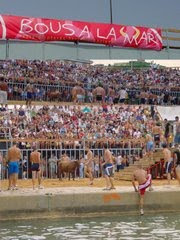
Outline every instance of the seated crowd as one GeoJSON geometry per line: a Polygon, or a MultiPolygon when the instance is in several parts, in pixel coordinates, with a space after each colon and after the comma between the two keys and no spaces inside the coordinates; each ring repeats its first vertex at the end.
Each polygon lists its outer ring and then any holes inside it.
{"type": "Polygon", "coordinates": [[[110,102],[118,101],[121,99],[126,99],[126,102],[132,103],[133,102],[144,104],[179,104],[180,76],[180,70],[176,69],[166,68],[161,69],[155,68],[136,70],[124,70],[116,68],[112,68],[105,66],[98,66],[82,63],[76,63],[60,61],[44,61],[36,60],[32,61],[28,60],[8,60],[4,61],[0,61],[0,79],[1,83],[7,84],[8,98],[14,100],[25,100],[27,97],[27,92],[31,91],[33,100],[52,100],[52,92],[55,93],[53,100],[64,101],[72,101],[72,96],[71,91],[74,86],[81,86],[85,91],[85,101],[91,102],[93,89],[99,86],[103,86],[106,94],[105,101],[110,102]],[[27,88],[27,84],[30,84],[29,90],[27,88]]]}
{"type": "MultiPolygon", "coordinates": [[[[103,104],[101,105],[82,105],[38,106],[26,107],[28,106],[15,106],[11,107],[6,105],[0,108],[0,123],[3,127],[3,131],[9,131],[9,133],[13,139],[21,139],[21,148],[27,148],[26,140],[31,140],[32,144],[35,139],[39,139],[41,149],[42,148],[60,148],[64,149],[77,148],[82,148],[83,144],[87,145],[91,148],[103,148],[103,144],[108,142],[109,146],[113,148],[143,147],[144,143],[144,139],[147,133],[152,133],[152,136],[155,128],[159,128],[161,131],[161,126],[157,127],[156,125],[162,125],[158,114],[154,108],[142,106],[118,105],[111,105],[103,104]]],[[[1,134],[1,138],[3,138],[3,132],[1,134]]]]}

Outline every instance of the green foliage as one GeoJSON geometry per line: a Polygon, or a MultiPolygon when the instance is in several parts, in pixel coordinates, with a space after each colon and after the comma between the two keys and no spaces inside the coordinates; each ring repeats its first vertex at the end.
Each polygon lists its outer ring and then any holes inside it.
{"type": "MultiPolygon", "coordinates": [[[[146,69],[151,67],[151,63],[143,61],[128,61],[130,62],[120,63],[116,63],[112,66],[110,66],[110,68],[115,69],[130,69],[128,70],[133,69],[146,69]]],[[[163,68],[165,67],[160,65],[159,68],[163,68]]]]}

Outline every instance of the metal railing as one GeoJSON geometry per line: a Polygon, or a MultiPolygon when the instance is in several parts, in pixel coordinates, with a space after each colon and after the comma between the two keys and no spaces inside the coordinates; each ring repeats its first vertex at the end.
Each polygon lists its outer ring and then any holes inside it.
{"type": "MultiPolygon", "coordinates": [[[[40,89],[44,89],[45,91],[54,90],[64,91],[65,90],[69,92],[71,91],[73,87],[65,85],[63,85],[60,83],[55,84],[51,84],[41,83],[43,84],[37,83],[33,83],[33,87],[36,88],[40,89]]],[[[12,88],[16,87],[21,88],[24,92],[27,86],[27,82],[26,81],[22,83],[14,82],[12,82],[8,81],[8,83],[7,81],[8,87],[12,88]]]]}
{"type": "MultiPolygon", "coordinates": [[[[152,89],[150,87],[148,91],[151,92],[151,93],[159,96],[163,93],[168,93],[170,96],[175,97],[180,97],[180,89],[179,91],[175,91],[170,89],[169,90],[163,89],[152,89]]],[[[140,94],[142,90],[143,89],[129,89],[126,91],[130,94],[140,94]]]]}
{"type": "Polygon", "coordinates": [[[0,144],[4,144],[6,149],[11,145],[12,139],[11,128],[9,127],[0,127],[0,144]],[[5,142],[4,140],[5,138],[5,142]]]}
{"type": "MultiPolygon", "coordinates": [[[[63,93],[65,90],[70,95],[73,87],[59,84],[40,84],[34,83],[33,86],[34,88],[38,89],[38,92],[34,92],[32,95],[33,99],[37,100],[41,100],[48,101],[48,97],[47,93],[53,91],[57,90],[61,93],[63,93]]],[[[27,87],[27,83],[21,83],[11,82],[6,83],[8,84],[9,89],[11,89],[11,92],[9,92],[8,97],[8,99],[12,98],[16,100],[26,100],[27,96],[26,87],[27,87]],[[16,87],[21,89],[21,92],[18,91],[18,89],[16,93],[14,90],[15,86],[16,87]]]]}
{"type": "MultiPolygon", "coordinates": [[[[44,84],[37,83],[33,83],[33,86],[34,88],[43,89],[46,91],[56,90],[61,91],[68,91],[70,94],[73,87],[73,86],[68,85],[64,85],[60,83],[52,84],[54,83],[50,84],[42,83],[44,84]]],[[[168,93],[173,96],[178,95],[176,96],[180,95],[180,87],[178,92],[178,90],[171,90],[171,88],[167,89],[165,89],[146,87],[150,92],[155,94],[157,95],[161,95],[162,91],[164,94],[164,92],[168,93]]],[[[26,81],[22,83],[15,82],[9,81],[7,83],[9,88],[14,88],[15,86],[22,89],[24,92],[27,86],[27,85],[26,81]]],[[[128,92],[133,93],[139,94],[140,93],[142,89],[139,88],[135,89],[129,89],[131,88],[127,89],[128,92]]],[[[94,86],[87,86],[87,84],[82,83],[82,87],[86,90],[88,90],[92,91],[95,86],[96,88],[95,84],[94,86]]],[[[75,85],[75,83],[71,83],[74,85],[75,85]]]]}
{"type": "MultiPolygon", "coordinates": [[[[82,148],[78,149],[39,149],[38,151],[40,152],[41,156],[41,162],[42,175],[44,178],[48,178],[57,177],[57,160],[60,160],[63,154],[67,154],[71,160],[79,160],[83,158],[84,160],[85,156],[85,148],[82,148]],[[55,160],[55,164],[54,165],[50,163],[50,162],[53,157],[55,160]]],[[[23,149],[22,148],[21,153],[22,158],[19,164],[19,178],[27,178],[27,179],[31,178],[30,155],[32,151],[32,149],[23,149]]],[[[139,156],[143,153],[141,148],[111,148],[113,149],[108,149],[112,152],[114,157],[116,157],[120,155],[123,156],[139,156]]],[[[97,176],[100,176],[101,170],[100,164],[103,157],[104,149],[100,148],[102,149],[96,148],[98,149],[90,149],[93,153],[94,158],[97,160],[98,168],[99,170],[96,172],[97,176]]],[[[7,179],[8,177],[8,164],[4,162],[4,163],[2,167],[2,179],[7,179]]],[[[3,149],[2,148],[1,153],[4,159],[6,158],[8,149],[3,149]]],[[[76,176],[81,177],[80,174],[80,169],[81,168],[77,169],[76,176]]],[[[95,165],[94,163],[94,167],[95,169],[95,165]]]]}
{"type": "MultiPolygon", "coordinates": [[[[51,101],[49,93],[52,91],[56,91],[56,90],[61,94],[56,97],[55,97],[53,101],[57,100],[60,101],[64,101],[68,102],[73,100],[71,94],[73,86],[64,85],[56,84],[58,85],[40,84],[33,84],[33,86],[39,91],[34,92],[32,95],[32,100],[37,101],[51,101]],[[62,93],[66,92],[66,94],[62,93]]],[[[11,90],[8,94],[8,100],[21,100],[25,101],[27,99],[27,95],[26,88],[27,87],[26,83],[20,83],[8,82],[8,87],[12,89],[11,90]],[[14,91],[14,87],[21,88],[21,91],[14,91]]],[[[147,90],[151,93],[160,96],[164,93],[165,93],[174,98],[180,99],[180,91],[176,90],[177,91],[173,90],[169,89],[170,90],[162,89],[154,89],[148,88],[147,90]]],[[[137,105],[138,104],[140,99],[139,94],[141,93],[141,89],[127,89],[127,92],[129,96],[129,100],[132,101],[137,101],[137,105]]],[[[91,101],[88,95],[86,95],[84,99],[84,102],[91,102],[91,101]]],[[[89,90],[92,91],[93,89],[91,85],[91,88],[84,87],[84,88],[86,90],[86,94],[89,90]]],[[[106,102],[108,98],[108,96],[107,95],[106,98],[106,102]]]]}
{"type": "MultiPolygon", "coordinates": [[[[143,54],[142,50],[135,50],[131,51],[131,57],[129,57],[129,51],[127,57],[126,54],[125,49],[116,48],[97,44],[82,43],[74,42],[47,42],[37,43],[29,41],[9,40],[0,40],[1,44],[0,59],[6,59],[10,58],[19,59],[23,56],[26,59],[36,59],[36,58],[44,60],[47,59],[60,59],[73,60],[82,61],[86,57],[86,61],[92,59],[113,59],[122,58],[122,53],[128,60],[129,58],[133,59],[137,58],[141,59],[143,54]],[[34,46],[36,46],[36,51],[32,51],[31,49],[34,49],[34,46]],[[53,51],[48,50],[52,46],[53,51]],[[91,49],[97,49],[96,52],[91,49]],[[116,53],[119,52],[119,54],[116,53]]],[[[162,56],[160,52],[152,55],[152,51],[148,53],[150,59],[159,59],[160,57],[164,59],[178,59],[178,56],[180,48],[180,39],[179,35],[180,31],[179,29],[173,29],[167,28],[169,29],[162,29],[163,35],[162,33],[163,45],[162,56]],[[173,51],[176,50],[176,52],[173,51]]]]}

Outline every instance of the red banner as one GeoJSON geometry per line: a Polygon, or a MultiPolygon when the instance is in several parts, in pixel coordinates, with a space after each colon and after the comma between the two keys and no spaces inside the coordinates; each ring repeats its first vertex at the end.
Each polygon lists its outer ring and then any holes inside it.
{"type": "Polygon", "coordinates": [[[0,39],[13,39],[35,41],[74,41],[91,43],[104,44],[110,46],[128,47],[135,48],[145,49],[162,50],[162,44],[161,29],[155,28],[151,28],[135,26],[129,26],[112,24],[96,23],[85,22],[65,20],[60,20],[40,18],[34,18],[17,16],[5,15],[0,15],[0,39]]]}

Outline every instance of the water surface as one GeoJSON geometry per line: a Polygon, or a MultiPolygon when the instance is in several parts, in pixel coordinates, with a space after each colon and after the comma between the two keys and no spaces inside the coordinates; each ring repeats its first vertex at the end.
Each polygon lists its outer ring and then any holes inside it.
{"type": "Polygon", "coordinates": [[[12,221],[0,222],[0,240],[50,240],[57,239],[72,240],[70,239],[85,240],[91,239],[95,240],[98,239],[119,240],[117,239],[126,240],[135,240],[133,239],[142,240],[154,240],[158,239],[159,240],[163,239],[172,240],[180,240],[180,214],[165,214],[167,215],[131,216],[108,217],[90,218],[82,218],[47,220],[16,221],[12,221]]]}

